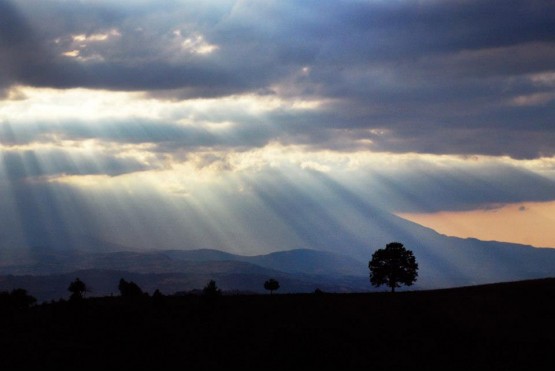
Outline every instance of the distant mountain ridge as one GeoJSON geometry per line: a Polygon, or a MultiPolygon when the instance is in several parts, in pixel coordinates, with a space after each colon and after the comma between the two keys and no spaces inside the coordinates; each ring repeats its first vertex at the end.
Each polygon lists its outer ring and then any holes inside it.
{"type": "Polygon", "coordinates": [[[347,256],[331,252],[306,249],[299,249],[276,252],[264,255],[246,256],[233,254],[211,249],[201,249],[197,250],[168,250],[160,252],[163,254],[177,260],[190,261],[239,261],[254,264],[263,267],[277,270],[289,273],[297,273],[331,275],[366,275],[368,272],[368,268],[355,259],[347,256]]]}
{"type": "Polygon", "coordinates": [[[286,251],[257,256],[244,256],[227,253],[222,251],[205,249],[185,251],[175,250],[142,252],[126,251],[107,253],[91,253],[79,252],[67,253],[51,251],[33,256],[37,260],[26,264],[0,266],[0,291],[23,287],[42,301],[67,297],[67,285],[78,276],[92,289],[89,295],[99,296],[117,293],[117,284],[120,278],[136,281],[144,290],[152,293],[156,288],[167,294],[202,288],[210,279],[215,279],[219,287],[228,291],[264,292],[263,282],[271,277],[278,279],[281,285],[281,292],[311,292],[318,288],[325,291],[340,292],[370,291],[364,266],[351,258],[323,251],[303,250],[286,251]]]}
{"type": "Polygon", "coordinates": [[[62,252],[51,251],[43,254],[36,254],[28,261],[21,260],[16,264],[12,265],[4,264],[0,267],[0,274],[25,274],[29,275],[62,273],[87,269],[103,269],[120,270],[141,273],[171,273],[184,272],[188,273],[217,272],[217,268],[226,265],[244,273],[252,273],[262,269],[288,273],[336,275],[365,275],[367,269],[356,260],[349,257],[324,251],[301,249],[277,252],[265,255],[251,256],[238,255],[211,249],[202,249],[198,250],[168,250],[143,252],[129,251],[121,251],[106,253],[62,252]]]}
{"type": "MultiPolygon", "coordinates": [[[[347,256],[323,251],[300,249],[255,256],[244,256],[212,249],[151,251],[147,252],[125,251],[98,253],[51,251],[40,249],[41,253],[33,255],[33,260],[25,262],[20,259],[16,265],[1,264],[0,269],[0,291],[21,287],[27,289],[40,300],[49,300],[67,297],[67,284],[76,277],[80,277],[92,289],[89,295],[98,296],[117,293],[117,282],[122,278],[135,281],[145,290],[152,293],[156,288],[167,294],[202,288],[210,279],[215,279],[220,287],[228,291],[264,292],[262,283],[271,276],[281,282],[281,292],[311,292],[317,289],[333,292],[358,292],[378,290],[369,285],[367,263],[347,256]]],[[[555,276],[555,250],[492,242],[472,241],[477,246],[469,247],[468,240],[455,239],[448,248],[458,252],[459,270],[444,270],[438,274],[427,259],[422,259],[422,250],[414,249],[420,266],[418,283],[408,289],[423,289],[461,286],[555,276]]],[[[439,266],[450,266],[440,261],[439,266]]]]}
{"type": "MultiPolygon", "coordinates": [[[[315,278],[342,287],[343,278],[357,277],[366,280],[364,285],[355,286],[357,290],[372,289],[368,282],[368,263],[374,251],[393,241],[401,242],[415,254],[419,267],[419,277],[413,289],[428,288],[441,288],[550,277],[555,276],[555,249],[534,247],[516,244],[449,237],[380,209],[372,207],[353,195],[344,194],[344,200],[368,223],[343,227],[326,219],[311,218],[310,213],[319,209],[299,208],[299,217],[306,221],[296,232],[307,241],[306,248],[280,251],[257,255],[243,255],[217,249],[162,249],[141,251],[87,236],[72,245],[72,241],[65,241],[59,245],[47,245],[21,249],[3,246],[0,250],[0,274],[45,276],[87,270],[106,270],[145,274],[188,274],[203,277],[227,274],[256,275],[257,279],[263,276],[278,275],[294,277],[300,282],[312,282],[309,286],[314,287],[315,278]]],[[[238,246],[232,251],[242,251],[238,246]]]]}

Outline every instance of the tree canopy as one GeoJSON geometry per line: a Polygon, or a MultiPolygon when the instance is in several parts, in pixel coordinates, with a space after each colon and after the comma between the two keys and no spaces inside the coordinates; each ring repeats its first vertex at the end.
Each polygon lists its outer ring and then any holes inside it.
{"type": "Polygon", "coordinates": [[[77,300],[82,299],[84,294],[87,290],[87,287],[85,283],[78,278],[75,279],[75,280],[71,282],[68,288],[68,290],[71,294],[70,299],[73,300],[77,300]]]}
{"type": "Polygon", "coordinates": [[[10,292],[4,291],[0,292],[0,311],[7,309],[24,310],[35,304],[37,300],[32,296],[28,294],[27,290],[19,288],[13,290],[10,292]]]}
{"type": "Polygon", "coordinates": [[[127,281],[122,278],[121,278],[119,283],[118,288],[122,297],[127,298],[131,298],[142,297],[144,294],[142,290],[135,282],[131,281],[127,281]]]}
{"type": "Polygon", "coordinates": [[[272,292],[279,289],[280,287],[280,285],[278,281],[272,278],[268,279],[270,280],[265,281],[264,286],[265,289],[270,291],[270,294],[274,293],[272,292]]]}
{"type": "Polygon", "coordinates": [[[215,281],[211,279],[203,289],[202,294],[203,292],[203,295],[212,297],[221,295],[221,291],[217,286],[215,281]]]}
{"type": "Polygon", "coordinates": [[[392,292],[402,285],[410,286],[416,281],[418,274],[418,265],[412,251],[405,248],[403,244],[398,242],[392,242],[387,244],[385,248],[376,250],[373,254],[369,263],[370,275],[370,281],[372,285],[378,287],[382,285],[386,285],[391,288],[392,292]]]}

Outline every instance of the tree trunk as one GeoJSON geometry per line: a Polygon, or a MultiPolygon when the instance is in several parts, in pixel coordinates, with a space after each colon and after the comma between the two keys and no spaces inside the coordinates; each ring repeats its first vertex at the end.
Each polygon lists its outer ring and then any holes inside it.
{"type": "Polygon", "coordinates": [[[391,292],[394,293],[395,291],[395,286],[391,286],[391,292]]]}

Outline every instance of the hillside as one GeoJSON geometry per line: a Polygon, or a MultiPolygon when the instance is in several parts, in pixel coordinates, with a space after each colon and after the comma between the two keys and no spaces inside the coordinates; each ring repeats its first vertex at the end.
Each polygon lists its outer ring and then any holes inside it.
{"type": "Polygon", "coordinates": [[[116,297],[88,299],[81,303],[62,302],[42,305],[25,312],[3,314],[0,319],[3,330],[0,334],[0,366],[17,368],[54,366],[66,368],[92,369],[116,367],[170,368],[177,364],[184,369],[311,369],[315,368],[397,370],[401,369],[430,370],[550,370],[555,360],[553,350],[555,346],[555,278],[540,280],[417,292],[353,294],[241,295],[220,297],[213,300],[200,296],[167,297],[129,301],[116,297]]]}

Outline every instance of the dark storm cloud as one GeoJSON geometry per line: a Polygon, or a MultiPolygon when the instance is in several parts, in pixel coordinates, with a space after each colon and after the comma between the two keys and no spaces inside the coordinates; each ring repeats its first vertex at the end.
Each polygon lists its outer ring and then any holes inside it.
{"type": "MultiPolygon", "coordinates": [[[[356,3],[348,7],[342,7],[335,13],[340,24],[349,25],[346,29],[355,35],[350,39],[361,44],[368,43],[369,39],[364,40],[364,36],[371,37],[370,46],[363,49],[369,54],[376,53],[383,57],[391,57],[395,59],[406,56],[410,57],[427,55],[431,52],[457,52],[463,50],[471,50],[502,47],[534,41],[553,41],[555,29],[553,22],[553,4],[548,1],[522,1],[518,0],[506,1],[474,1],[405,1],[356,3]]],[[[350,48],[354,55],[364,55],[350,48]]]]}
{"type": "MultiPolygon", "coordinates": [[[[517,158],[530,158],[554,155],[554,130],[550,121],[555,109],[555,5],[552,1],[509,0],[429,1],[390,1],[220,2],[208,4],[175,1],[134,3],[41,1],[11,2],[2,0],[0,6],[0,90],[14,84],[60,87],[86,87],[119,90],[147,90],[154,96],[179,99],[194,97],[214,97],[244,93],[269,94],[278,86],[280,96],[295,98],[331,98],[335,100],[315,113],[275,112],[267,118],[274,124],[273,140],[343,150],[359,149],[360,138],[370,140],[375,151],[507,155],[517,158]],[[213,52],[204,54],[182,49],[183,42],[187,39],[218,46],[213,52]],[[76,42],[73,36],[106,34],[115,29],[114,35],[100,42],[88,40],[76,42]],[[61,53],[78,50],[78,57],[65,56],[61,53]],[[547,82],[539,83],[544,74],[547,82]]],[[[251,137],[245,129],[243,145],[249,147],[251,137]]],[[[258,130],[255,124],[237,127],[258,130]]]]}
{"type": "Polygon", "coordinates": [[[40,42],[33,37],[33,31],[27,23],[25,19],[20,13],[17,8],[7,1],[0,1],[0,93],[5,88],[18,81],[19,69],[18,65],[23,64],[29,67],[38,57],[41,46],[40,42]]]}
{"type": "MultiPolygon", "coordinates": [[[[296,4],[270,2],[216,7],[206,10],[206,6],[182,3],[181,7],[174,1],[144,5],[113,5],[103,2],[74,3],[50,1],[46,7],[31,6],[36,2],[29,2],[19,10],[21,4],[3,1],[2,24],[3,39],[35,41],[55,49],[41,52],[46,54],[58,52],[51,43],[57,38],[63,41],[73,34],[89,35],[117,27],[122,34],[118,42],[96,46],[106,58],[105,62],[86,65],[67,62],[67,58],[46,61],[44,75],[50,73],[48,67],[73,66],[63,84],[78,86],[104,85],[115,88],[155,89],[193,85],[227,85],[226,72],[238,87],[249,86],[264,88],[268,82],[275,82],[291,69],[310,63],[320,67],[351,69],[355,65],[365,66],[386,61],[399,64],[415,62],[414,58],[429,57],[436,54],[505,47],[535,42],[551,42],[555,41],[554,5],[547,1],[520,1],[419,2],[341,2],[331,1],[296,4]],[[219,52],[204,59],[173,61],[167,60],[175,50],[168,50],[174,30],[182,30],[185,36],[197,30],[220,47],[219,52]],[[30,29],[27,18],[31,19],[35,27],[30,29]],[[115,77],[127,70],[121,78],[115,77]]],[[[24,56],[16,56],[17,62],[30,63],[24,56]]],[[[51,78],[44,76],[35,78],[46,81],[51,78]]]]}
{"type": "MultiPolygon", "coordinates": [[[[189,96],[215,96],[228,95],[254,89],[268,84],[278,73],[268,70],[269,60],[264,63],[247,63],[233,52],[211,57],[180,51],[181,44],[174,32],[183,30],[184,38],[197,35],[197,22],[209,22],[204,27],[214,26],[213,15],[204,14],[207,18],[199,21],[194,18],[196,12],[185,7],[176,8],[177,2],[154,3],[136,7],[132,3],[126,7],[104,3],[72,3],[52,1],[46,6],[32,6],[32,2],[22,3],[3,1],[3,7],[8,10],[0,15],[0,21],[3,25],[0,36],[8,41],[1,49],[2,53],[10,55],[1,65],[12,71],[3,82],[60,88],[79,87],[101,88],[119,90],[147,90],[189,88],[189,96]],[[74,36],[101,34],[117,28],[118,34],[115,41],[97,42],[84,40],[79,42],[72,41],[74,36]],[[79,50],[79,58],[64,57],[63,52],[79,50]]],[[[233,51],[234,45],[223,47],[233,51]]]]}

